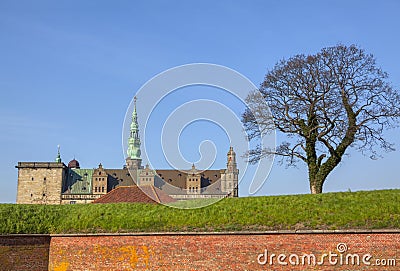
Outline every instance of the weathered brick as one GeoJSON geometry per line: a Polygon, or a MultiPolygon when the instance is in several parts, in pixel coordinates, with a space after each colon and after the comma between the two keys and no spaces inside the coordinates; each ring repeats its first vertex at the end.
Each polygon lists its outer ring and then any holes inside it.
{"type": "MultiPolygon", "coordinates": [[[[27,235],[0,236],[0,270],[65,270],[86,270],[230,270],[362,270],[399,270],[400,260],[400,231],[387,232],[285,233],[272,233],[178,234],[164,234],[64,235],[43,236],[27,235]],[[337,264],[329,264],[327,257],[322,265],[315,265],[301,264],[301,258],[304,253],[316,255],[316,262],[320,261],[323,254],[337,254],[337,264]],[[259,264],[257,257],[264,252],[268,250],[268,262],[264,264],[259,264]],[[379,266],[375,265],[377,259],[386,261],[386,265],[390,259],[396,259],[391,266],[379,266]],[[279,254],[285,254],[288,265],[280,265],[277,258],[279,254]],[[362,264],[362,257],[366,254],[371,254],[370,265],[362,264]],[[353,265],[351,261],[354,255],[360,255],[360,264],[353,265]],[[339,253],[337,245],[341,243],[345,244],[346,251],[339,253]],[[299,265],[294,265],[289,262],[289,256],[294,263],[296,259],[295,254],[299,256],[299,265]],[[273,259],[273,264],[268,263],[272,253],[276,255],[273,259]],[[342,265],[340,261],[340,254],[342,258],[342,265]]],[[[265,260],[263,254],[259,261],[265,260]]]]}
{"type": "Polygon", "coordinates": [[[50,270],[399,270],[400,260],[400,233],[324,233],[314,234],[310,233],[266,234],[192,234],[160,235],[88,236],[54,236],[51,241],[50,262],[50,270]],[[326,257],[323,265],[315,265],[301,264],[301,258],[304,253],[316,255],[316,263],[321,260],[321,256],[325,253],[337,254],[338,263],[334,265],[329,263],[326,257]],[[270,254],[285,254],[288,265],[279,265],[275,255],[273,264],[260,265],[257,259],[258,255],[264,253],[266,248],[270,254]],[[384,268],[372,265],[378,259],[397,259],[396,266],[385,266],[384,268]],[[300,265],[290,265],[288,257],[293,254],[297,254],[300,258],[300,265]],[[362,256],[368,253],[372,255],[370,267],[362,263],[362,256]],[[347,251],[339,253],[336,246],[340,243],[347,245],[347,251]],[[359,255],[360,265],[352,265],[352,258],[355,254],[359,255]],[[342,258],[342,265],[340,261],[340,254],[342,258]],[[347,258],[349,264],[345,263],[347,258]]]}

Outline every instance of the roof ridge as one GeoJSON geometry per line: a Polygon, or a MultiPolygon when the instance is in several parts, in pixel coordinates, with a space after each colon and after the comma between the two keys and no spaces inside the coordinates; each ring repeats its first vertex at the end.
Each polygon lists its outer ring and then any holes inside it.
{"type": "Polygon", "coordinates": [[[154,186],[152,185],[150,185],[150,186],[154,193],[156,198],[157,198],[159,204],[160,202],[161,204],[161,201],[156,191],[154,186]]]}

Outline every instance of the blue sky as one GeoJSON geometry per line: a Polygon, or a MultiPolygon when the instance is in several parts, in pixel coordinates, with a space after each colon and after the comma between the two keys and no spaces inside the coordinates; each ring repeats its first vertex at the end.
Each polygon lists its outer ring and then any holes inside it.
{"type": "MultiPolygon", "coordinates": [[[[393,86],[400,88],[399,62],[400,1],[371,1],[176,1],[4,1],[0,1],[0,151],[0,202],[15,202],[18,171],[14,168],[18,161],[53,161],[59,143],[64,163],[76,157],[83,167],[94,168],[101,162],[107,168],[120,168],[124,162],[121,140],[122,127],[126,111],[136,91],[151,78],[164,70],[180,65],[199,62],[214,63],[232,68],[247,77],[257,86],[261,83],[266,72],[278,61],[298,53],[314,53],[324,47],[339,43],[356,44],[375,55],[378,65],[388,72],[393,86]]],[[[325,191],[363,190],[400,187],[399,166],[399,151],[385,154],[382,160],[372,161],[358,153],[350,151],[350,155],[329,177],[325,185],[325,191]]],[[[274,165],[267,181],[257,195],[309,193],[306,168],[300,165],[296,170],[274,165]]],[[[181,145],[186,159],[198,160],[198,142],[202,140],[199,134],[204,128],[199,124],[183,132],[181,145]]],[[[209,127],[218,148],[216,168],[225,168],[226,136],[216,127],[209,127]]],[[[389,139],[400,148],[399,130],[386,133],[389,139]]],[[[193,97],[206,98],[207,90],[200,95],[194,87],[193,97]]],[[[166,104],[164,109],[169,112],[172,103],[166,104]]],[[[165,167],[161,160],[159,167],[165,167]]],[[[246,191],[240,187],[244,196],[246,191]]]]}

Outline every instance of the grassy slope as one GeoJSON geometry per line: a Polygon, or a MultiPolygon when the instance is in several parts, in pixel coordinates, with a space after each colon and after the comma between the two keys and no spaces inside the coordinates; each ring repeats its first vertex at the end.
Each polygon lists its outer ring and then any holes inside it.
{"type": "Polygon", "coordinates": [[[136,204],[100,204],[51,206],[35,205],[0,204],[0,234],[15,233],[65,233],[88,232],[118,232],[179,231],[208,231],[265,230],[324,229],[387,229],[400,228],[400,190],[381,190],[379,191],[332,193],[317,195],[304,195],[234,198],[225,199],[215,204],[199,209],[179,209],[158,205],[136,204]]]}

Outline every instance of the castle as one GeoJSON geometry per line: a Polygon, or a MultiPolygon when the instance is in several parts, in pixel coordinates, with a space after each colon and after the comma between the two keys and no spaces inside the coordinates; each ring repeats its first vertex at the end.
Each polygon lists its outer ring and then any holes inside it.
{"type": "Polygon", "coordinates": [[[239,172],[236,161],[236,154],[231,146],[227,154],[227,168],[218,170],[199,170],[193,164],[191,169],[184,170],[172,169],[152,169],[147,165],[143,168],[141,156],[139,129],[135,96],[127,152],[126,165],[121,169],[106,169],[100,164],[95,169],[83,169],[77,160],[73,159],[66,165],[62,162],[59,148],[57,156],[54,162],[18,162],[18,181],[17,204],[63,204],[90,203],[118,187],[123,186],[155,186],[173,198],[180,200],[207,198],[238,197],[238,176],[239,172]]]}

